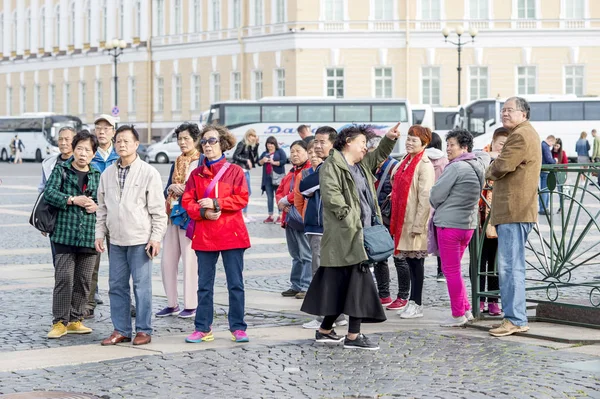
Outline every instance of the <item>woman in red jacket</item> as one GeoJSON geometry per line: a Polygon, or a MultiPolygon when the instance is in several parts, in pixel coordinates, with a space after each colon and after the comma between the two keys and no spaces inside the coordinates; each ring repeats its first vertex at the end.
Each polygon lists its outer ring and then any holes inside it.
{"type": "MultiPolygon", "coordinates": [[[[566,153],[563,149],[563,144],[561,139],[557,138],[552,150],[552,155],[556,160],[556,164],[568,164],[568,159],[566,153]]],[[[557,171],[557,190],[561,193],[563,193],[563,186],[566,181],[566,173],[562,173],[557,171]]],[[[560,207],[556,213],[560,213],[563,208],[564,200],[564,196],[559,193],[560,207]]]]}
{"type": "Polygon", "coordinates": [[[182,198],[182,205],[195,223],[192,239],[192,247],[195,251],[198,259],[198,305],[195,318],[195,331],[186,338],[186,342],[195,343],[214,340],[211,328],[213,321],[213,294],[217,260],[220,254],[223,260],[229,294],[229,311],[228,318],[232,339],[237,342],[248,342],[246,331],[247,325],[244,320],[245,298],[243,275],[243,257],[245,249],[250,247],[249,237],[241,210],[248,205],[249,195],[244,172],[240,167],[226,162],[223,152],[232,149],[235,144],[235,138],[224,126],[210,125],[201,130],[198,148],[204,155],[204,162],[192,172],[186,184],[186,188],[182,198]]]}

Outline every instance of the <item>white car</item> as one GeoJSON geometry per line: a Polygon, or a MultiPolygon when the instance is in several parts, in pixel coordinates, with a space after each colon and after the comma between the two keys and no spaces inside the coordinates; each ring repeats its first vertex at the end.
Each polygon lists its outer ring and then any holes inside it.
{"type": "Polygon", "coordinates": [[[147,162],[166,163],[174,162],[177,157],[182,154],[180,148],[177,142],[177,138],[174,130],[172,130],[160,141],[149,146],[148,146],[145,159],[147,162]]]}

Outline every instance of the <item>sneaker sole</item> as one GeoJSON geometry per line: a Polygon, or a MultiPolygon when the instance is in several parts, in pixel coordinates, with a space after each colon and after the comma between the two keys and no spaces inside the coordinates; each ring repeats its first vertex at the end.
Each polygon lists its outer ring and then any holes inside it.
{"type": "Polygon", "coordinates": [[[341,343],[344,339],[344,337],[343,336],[340,340],[322,339],[316,339],[315,342],[320,343],[330,343],[334,344],[341,343]]]}
{"type": "Polygon", "coordinates": [[[344,345],[344,349],[353,349],[366,350],[375,351],[380,349],[380,347],[379,346],[375,347],[364,347],[348,345],[344,345]]]}
{"type": "Polygon", "coordinates": [[[404,313],[400,315],[400,318],[405,319],[409,319],[422,318],[423,316],[422,314],[418,315],[410,316],[404,316],[404,313]]]}
{"type": "Polygon", "coordinates": [[[529,327],[524,327],[526,328],[521,328],[517,330],[515,330],[508,332],[496,333],[489,331],[489,334],[495,337],[500,337],[509,336],[518,333],[522,333],[527,332],[529,331],[529,327]]]}
{"type": "Polygon", "coordinates": [[[155,316],[160,318],[163,317],[176,316],[180,313],[178,312],[174,313],[166,314],[161,315],[155,314],[155,316]]]}
{"type": "Polygon", "coordinates": [[[193,315],[178,315],[178,317],[183,319],[194,318],[195,316],[195,314],[191,314],[193,315]]]}
{"type": "Polygon", "coordinates": [[[210,338],[205,338],[197,340],[192,340],[187,338],[184,340],[188,343],[197,343],[206,342],[210,342],[214,341],[214,337],[208,337],[210,338]]]}
{"type": "Polygon", "coordinates": [[[63,333],[62,335],[56,336],[47,336],[48,339],[57,339],[62,337],[68,334],[67,333],[67,332],[63,333]]]}
{"type": "Polygon", "coordinates": [[[239,343],[244,343],[249,342],[249,339],[247,338],[242,339],[238,340],[239,339],[232,338],[232,341],[239,343]]]}
{"type": "Polygon", "coordinates": [[[394,311],[394,310],[398,311],[406,309],[407,305],[406,306],[400,307],[386,307],[386,310],[394,311]]]}
{"type": "Polygon", "coordinates": [[[313,326],[308,326],[302,325],[302,328],[305,329],[316,330],[320,328],[320,325],[315,327],[313,326]]]}
{"type": "Polygon", "coordinates": [[[466,325],[468,323],[466,322],[462,323],[448,324],[440,324],[440,327],[447,327],[451,328],[456,327],[462,327],[466,325]]]}
{"type": "Polygon", "coordinates": [[[93,331],[91,328],[88,332],[88,330],[82,331],[67,331],[67,334],[89,334],[93,332],[93,331]]]}

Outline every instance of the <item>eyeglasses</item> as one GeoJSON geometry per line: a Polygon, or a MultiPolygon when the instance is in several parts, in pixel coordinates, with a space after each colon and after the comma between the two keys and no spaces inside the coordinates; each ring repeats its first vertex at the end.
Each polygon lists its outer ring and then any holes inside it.
{"type": "Polygon", "coordinates": [[[208,139],[202,139],[200,140],[200,144],[201,146],[205,146],[207,144],[213,146],[219,142],[219,139],[215,138],[216,137],[212,137],[208,139]]]}
{"type": "Polygon", "coordinates": [[[511,108],[504,109],[504,108],[500,110],[501,114],[505,113],[509,113],[510,114],[516,111],[519,111],[511,108]]]}
{"type": "Polygon", "coordinates": [[[110,126],[101,126],[95,125],[95,130],[102,131],[108,131],[113,128],[110,126]]]}

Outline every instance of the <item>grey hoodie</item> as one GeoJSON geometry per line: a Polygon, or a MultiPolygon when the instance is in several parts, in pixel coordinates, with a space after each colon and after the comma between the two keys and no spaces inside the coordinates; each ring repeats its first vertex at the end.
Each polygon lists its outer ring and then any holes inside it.
{"type": "Polygon", "coordinates": [[[452,162],[446,166],[442,174],[430,191],[430,204],[435,210],[433,222],[436,227],[440,227],[464,229],[475,229],[478,222],[478,204],[485,176],[485,170],[490,163],[490,155],[485,152],[474,152],[475,159],[452,162]]]}

